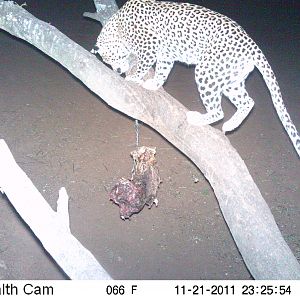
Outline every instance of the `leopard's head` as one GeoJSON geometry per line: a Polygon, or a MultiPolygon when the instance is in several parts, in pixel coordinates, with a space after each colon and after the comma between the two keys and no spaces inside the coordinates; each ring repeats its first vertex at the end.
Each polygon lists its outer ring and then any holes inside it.
{"type": "Polygon", "coordinates": [[[129,58],[131,53],[128,47],[122,39],[119,33],[117,24],[111,20],[104,26],[99,35],[97,39],[97,43],[91,51],[94,54],[99,54],[104,62],[112,67],[112,69],[120,74],[122,74],[128,71],[130,67],[130,62],[129,58]]]}
{"type": "Polygon", "coordinates": [[[92,51],[92,53],[98,53],[101,57],[103,61],[107,64],[111,65],[112,69],[120,74],[124,73],[128,71],[130,66],[129,61],[130,52],[125,45],[121,42],[116,40],[117,41],[107,41],[100,44],[97,43],[92,51]]]}

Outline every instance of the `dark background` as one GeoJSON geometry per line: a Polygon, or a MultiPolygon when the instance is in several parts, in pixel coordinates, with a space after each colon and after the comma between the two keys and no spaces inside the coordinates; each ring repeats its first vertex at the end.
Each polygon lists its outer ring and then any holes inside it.
{"type": "MultiPolygon", "coordinates": [[[[71,231],[86,246],[113,277],[119,279],[246,279],[251,278],[226,225],[211,187],[194,165],[156,132],[146,126],[141,127],[141,145],[157,146],[157,157],[163,183],[159,191],[159,206],[150,210],[145,209],[126,223],[120,220],[117,206],[108,200],[108,191],[120,177],[128,177],[132,166],[129,154],[134,148],[135,138],[134,121],[110,108],[58,64],[33,47],[0,31],[0,137],[5,139],[19,164],[28,175],[51,206],[55,210],[59,187],[65,186],[70,197],[71,231]]],[[[256,183],[269,206],[282,233],[296,257],[300,259],[300,195],[299,184],[300,172],[299,159],[275,112],[267,89],[259,73],[256,69],[247,79],[247,88],[256,104],[248,119],[234,132],[227,136],[245,161],[256,183]]],[[[206,0],[197,3],[229,16],[243,26],[264,52],[277,76],[287,108],[296,126],[300,128],[300,94],[299,90],[300,66],[300,9],[297,1],[220,1],[206,0]]],[[[16,213],[6,197],[0,197],[0,279],[64,279],[64,275],[43,249],[38,241],[16,213]]],[[[84,11],[94,11],[93,1],[27,0],[27,10],[40,19],[49,22],[87,50],[92,49],[101,28],[97,22],[81,17],[84,11]]],[[[176,64],[165,86],[166,90],[189,108],[202,110],[194,80],[193,67],[176,64]]],[[[224,99],[222,103],[226,121],[234,113],[233,107],[224,99]]],[[[221,128],[222,121],[213,127],[221,128]]],[[[16,0],[20,5],[25,1],[16,0]]]]}

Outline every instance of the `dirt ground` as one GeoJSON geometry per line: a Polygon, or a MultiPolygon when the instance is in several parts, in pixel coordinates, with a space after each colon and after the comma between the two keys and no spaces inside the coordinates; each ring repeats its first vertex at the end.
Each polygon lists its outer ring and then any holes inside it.
{"type": "MultiPolygon", "coordinates": [[[[157,158],[163,182],[159,191],[159,205],[133,216],[130,222],[120,220],[118,207],[108,200],[108,192],[120,177],[129,177],[132,164],[129,154],[135,147],[135,133],[133,120],[109,107],[58,64],[33,47],[0,31],[0,138],[5,139],[17,161],[49,203],[55,210],[59,187],[65,186],[70,196],[71,231],[95,256],[114,279],[251,279],[250,275],[225,223],[210,185],[195,166],[154,130],[143,125],[140,132],[141,145],[157,147],[157,158]]],[[[256,183],[269,206],[284,237],[296,257],[300,260],[300,161],[274,110],[268,91],[259,73],[256,69],[247,80],[247,89],[257,104],[247,121],[236,131],[228,135],[231,142],[245,161],[256,183]]],[[[272,8],[269,1],[219,1],[207,0],[200,3],[229,16],[241,24],[260,46],[267,57],[276,74],[289,112],[296,126],[300,129],[300,39],[299,8],[296,10],[296,1],[272,1],[272,8]]],[[[38,241],[15,211],[6,197],[2,196],[0,200],[0,279],[66,279],[65,275],[43,249],[38,241]]],[[[92,47],[101,28],[96,22],[82,18],[83,11],[93,11],[92,0],[71,1],[27,0],[27,9],[40,19],[49,22],[89,51],[92,47]]],[[[198,94],[194,80],[193,68],[176,64],[164,88],[190,109],[204,111],[198,101],[198,94]]],[[[225,120],[230,118],[234,111],[228,101],[224,99],[225,120]]],[[[221,122],[214,127],[221,128],[221,122]]],[[[20,5],[24,0],[16,0],[20,5]]]]}

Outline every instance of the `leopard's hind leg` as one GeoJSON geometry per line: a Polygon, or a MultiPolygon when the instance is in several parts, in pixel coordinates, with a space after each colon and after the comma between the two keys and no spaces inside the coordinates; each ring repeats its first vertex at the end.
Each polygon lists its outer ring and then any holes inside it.
{"type": "Polygon", "coordinates": [[[232,131],[238,127],[246,118],[254,106],[254,102],[252,98],[248,94],[245,88],[245,82],[244,81],[240,82],[236,82],[229,85],[223,88],[223,94],[236,106],[237,110],[233,116],[226,122],[224,124],[222,128],[222,132],[227,132],[232,131]]]}
{"type": "Polygon", "coordinates": [[[220,82],[215,76],[214,70],[210,69],[208,65],[206,68],[203,64],[196,66],[195,71],[195,78],[200,96],[206,110],[206,113],[202,114],[196,111],[189,111],[187,114],[187,119],[189,124],[198,126],[199,125],[206,125],[211,124],[223,119],[224,115],[221,104],[222,93],[221,92],[220,82]]]}

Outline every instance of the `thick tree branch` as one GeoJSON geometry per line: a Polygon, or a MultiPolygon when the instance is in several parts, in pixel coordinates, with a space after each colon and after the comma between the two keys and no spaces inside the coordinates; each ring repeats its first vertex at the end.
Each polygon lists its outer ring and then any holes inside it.
{"type": "Polygon", "coordinates": [[[103,99],[109,105],[133,118],[138,119],[149,125],[157,131],[195,163],[209,181],[213,188],[225,219],[247,266],[254,278],[259,279],[300,279],[300,266],[284,240],[267,205],[247,169],[243,161],[223,133],[209,126],[195,127],[188,124],[186,118],[187,109],[176,100],[162,90],[154,93],[126,81],[99,62],[97,58],[65,36],[54,27],[37,19],[20,7],[9,1],[0,2],[0,28],[32,44],[67,68],[72,74],[78,78],[92,91],[103,99]]]}

